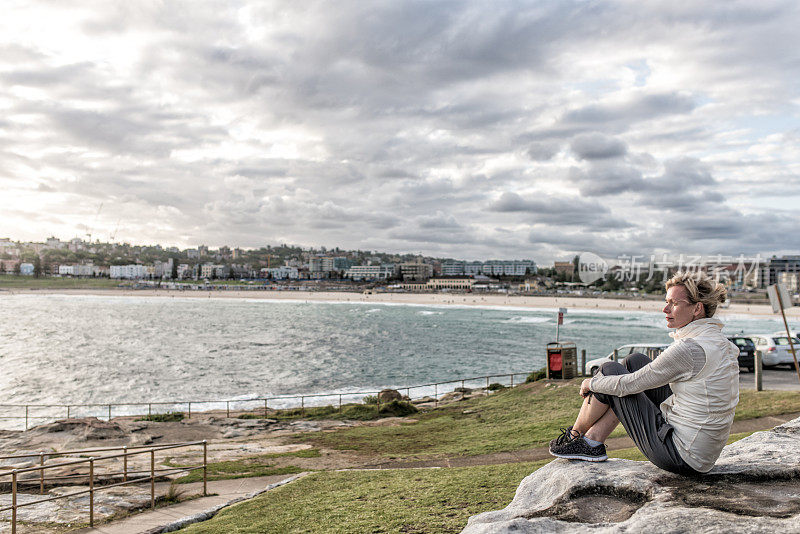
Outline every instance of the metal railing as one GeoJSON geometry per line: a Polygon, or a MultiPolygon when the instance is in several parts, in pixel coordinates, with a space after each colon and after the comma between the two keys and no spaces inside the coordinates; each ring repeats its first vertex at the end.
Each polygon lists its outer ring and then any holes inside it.
{"type": "Polygon", "coordinates": [[[11,533],[16,534],[17,510],[24,507],[89,493],[89,526],[94,527],[94,492],[145,481],[150,481],[150,507],[155,509],[155,482],[157,477],[161,478],[171,474],[203,469],[203,496],[207,495],[207,440],[202,441],[166,444],[154,446],[113,447],[52,452],[41,452],[37,454],[23,454],[0,456],[0,459],[17,459],[39,457],[40,465],[26,468],[14,469],[8,472],[0,472],[0,479],[11,476],[11,506],[0,508],[0,512],[11,510],[11,533]],[[17,499],[19,485],[35,485],[35,479],[20,479],[20,475],[39,471],[38,485],[40,494],[44,495],[46,482],[87,479],[89,489],[18,504],[17,499]],[[203,445],[203,461],[202,465],[162,469],[155,468],[155,453],[159,451],[203,445]],[[107,477],[122,476],[122,482],[106,484],[95,489],[95,465],[101,461],[123,458],[123,472],[103,473],[107,477]],[[55,464],[45,465],[45,457],[54,457],[97,452],[105,452],[120,450],[124,452],[104,456],[84,458],[55,464]],[[79,473],[68,475],[45,477],[45,471],[70,466],[78,466],[88,464],[88,472],[84,474],[79,473]],[[128,470],[128,457],[143,454],[150,454],[149,476],[147,470],[128,470]],[[131,477],[145,473],[145,476],[131,477]]]}
{"type": "MultiPolygon", "coordinates": [[[[269,410],[299,408],[303,416],[307,407],[312,407],[305,401],[310,400],[315,402],[325,398],[331,399],[342,411],[343,401],[347,399],[362,399],[367,396],[378,395],[380,391],[357,391],[353,392],[307,394],[297,395],[281,395],[243,399],[162,401],[152,402],[42,404],[0,404],[0,409],[18,409],[25,414],[0,416],[0,420],[24,420],[25,430],[29,429],[31,421],[45,422],[59,419],[62,415],[36,415],[37,411],[48,409],[52,411],[63,410],[62,414],[69,420],[78,410],[95,408],[94,412],[80,417],[92,416],[108,420],[112,420],[114,408],[118,409],[117,416],[154,416],[153,409],[169,407],[173,412],[185,408],[187,417],[191,419],[194,405],[194,413],[198,412],[197,408],[204,405],[213,408],[199,411],[222,411],[223,405],[226,418],[239,414],[263,408],[265,415],[269,410]],[[294,405],[285,406],[286,401],[295,401],[294,405]],[[119,412],[122,407],[134,409],[119,412]],[[275,407],[275,403],[282,404],[280,408],[275,407]],[[142,408],[137,413],[136,408],[142,408]]],[[[462,388],[468,383],[476,384],[480,381],[480,387],[489,388],[491,379],[503,380],[513,388],[515,377],[527,377],[530,373],[509,373],[486,375],[394,388],[398,391],[405,391],[408,399],[417,400],[429,395],[411,397],[411,391],[434,387],[433,396],[434,401],[437,405],[441,395],[446,393],[440,386],[460,384],[462,388]]]]}

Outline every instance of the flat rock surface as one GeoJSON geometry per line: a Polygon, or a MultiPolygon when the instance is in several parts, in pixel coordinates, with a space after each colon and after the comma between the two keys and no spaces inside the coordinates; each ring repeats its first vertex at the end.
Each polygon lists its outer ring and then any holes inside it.
{"type": "Polygon", "coordinates": [[[655,529],[660,532],[738,532],[749,533],[800,532],[800,418],[768,431],[755,433],[726,447],[712,471],[700,477],[684,477],[663,471],[649,463],[618,459],[597,463],[557,459],[525,478],[520,485],[512,502],[503,510],[486,512],[470,518],[462,534],[593,532],[604,533],[641,532],[655,529]]]}

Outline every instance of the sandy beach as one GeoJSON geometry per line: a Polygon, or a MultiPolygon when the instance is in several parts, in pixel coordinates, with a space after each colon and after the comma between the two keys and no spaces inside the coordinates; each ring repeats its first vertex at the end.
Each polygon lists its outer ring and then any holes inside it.
{"type": "MultiPolygon", "coordinates": [[[[348,302],[402,304],[432,306],[448,305],[461,306],[479,306],[555,309],[563,307],[568,309],[659,312],[663,306],[662,300],[597,298],[562,296],[525,296],[494,294],[421,293],[377,293],[306,291],[248,291],[228,290],[224,291],[88,289],[80,290],[55,289],[51,290],[16,290],[0,291],[0,296],[14,294],[46,294],[183,298],[255,299],[333,302],[348,302]]],[[[774,316],[771,307],[767,305],[733,303],[727,308],[718,309],[717,315],[723,319],[727,315],[774,316]]],[[[787,318],[800,319],[800,307],[794,307],[786,310],[787,318]]]]}

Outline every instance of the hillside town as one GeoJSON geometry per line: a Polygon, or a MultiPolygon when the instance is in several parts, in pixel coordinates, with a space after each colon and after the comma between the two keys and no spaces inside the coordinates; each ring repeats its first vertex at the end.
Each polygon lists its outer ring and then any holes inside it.
{"type": "Polygon", "coordinates": [[[544,268],[531,259],[469,261],[410,254],[394,254],[374,251],[309,248],[284,244],[251,249],[224,246],[214,249],[201,245],[195,248],[132,245],[125,243],[90,242],[77,237],[66,242],[50,236],[44,242],[22,242],[0,237],[0,274],[37,277],[106,278],[150,284],[165,282],[258,281],[278,284],[307,281],[325,284],[382,285],[396,289],[416,291],[493,289],[532,292],[546,291],[552,288],[656,291],[666,275],[679,269],[701,269],[724,281],[732,290],[755,291],[776,283],[782,284],[795,294],[800,286],[800,255],[762,257],[726,256],[701,257],[679,256],[618,256],[609,266],[601,280],[588,282],[579,275],[579,257],[567,258],[544,268]]]}

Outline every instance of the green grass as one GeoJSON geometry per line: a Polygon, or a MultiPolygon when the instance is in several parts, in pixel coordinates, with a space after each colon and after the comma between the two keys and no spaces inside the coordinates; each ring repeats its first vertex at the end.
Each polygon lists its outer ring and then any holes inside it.
{"type": "MultiPolygon", "coordinates": [[[[393,400],[379,405],[375,402],[362,404],[358,403],[349,403],[342,405],[341,411],[336,407],[331,405],[314,407],[282,409],[273,411],[268,414],[267,418],[279,420],[291,420],[304,419],[308,420],[325,419],[372,420],[387,417],[401,417],[417,413],[417,408],[409,402],[393,400]]],[[[240,419],[260,419],[266,417],[262,413],[247,413],[236,416],[240,419]]]]}
{"type": "Polygon", "coordinates": [[[740,392],[740,400],[736,409],[735,420],[744,420],[767,416],[784,414],[789,413],[800,412],[800,395],[794,391],[764,391],[746,390],[742,389],[740,392]]]}
{"type": "Polygon", "coordinates": [[[5,275],[0,275],[0,289],[99,289],[116,288],[120,286],[121,281],[119,280],[104,278],[67,278],[45,277],[35,278],[31,276],[5,275]]]}
{"type": "Polygon", "coordinates": [[[223,511],[209,521],[189,526],[184,532],[193,534],[204,533],[278,533],[300,532],[309,533],[396,532],[419,533],[442,532],[460,532],[471,515],[504,507],[512,498],[522,478],[550,461],[445,469],[415,469],[405,470],[318,472],[256,498],[223,511]]]}
{"type": "MultiPolygon", "coordinates": [[[[411,469],[405,470],[318,472],[222,512],[210,521],[194,525],[183,531],[192,534],[253,533],[404,532],[434,533],[461,532],[469,516],[489,510],[501,509],[509,503],[522,479],[551,460],[535,462],[443,469],[411,469]]],[[[609,452],[610,457],[642,461],[644,457],[636,447],[609,452]]],[[[752,434],[745,432],[729,436],[728,444],[752,434]]]]}
{"type": "MultiPolygon", "coordinates": [[[[578,393],[579,378],[560,387],[545,388],[543,383],[539,382],[497,392],[487,397],[480,397],[452,404],[414,417],[418,422],[397,426],[357,427],[322,433],[308,433],[292,438],[300,442],[310,443],[318,447],[340,450],[354,450],[367,455],[374,455],[386,458],[418,458],[463,455],[469,456],[497,452],[504,452],[545,446],[564,427],[573,423],[581,403],[578,393]]],[[[735,418],[740,420],[800,411],[800,396],[795,392],[742,390],[735,418]]],[[[611,437],[626,435],[620,426],[611,437]]]]}
{"type": "MultiPolygon", "coordinates": [[[[295,474],[304,470],[294,465],[278,466],[267,461],[285,457],[304,458],[315,458],[322,455],[317,449],[303,449],[303,450],[281,453],[274,453],[228,461],[209,463],[207,469],[207,480],[217,480],[289,474],[295,474]]],[[[176,483],[181,484],[202,481],[203,477],[202,470],[195,470],[184,476],[177,479],[176,483]]],[[[184,465],[167,462],[167,465],[178,467],[185,467],[184,465]]]]}
{"type": "Polygon", "coordinates": [[[581,403],[576,382],[560,387],[545,388],[543,382],[502,390],[487,397],[479,397],[445,406],[429,412],[415,415],[416,423],[397,426],[357,427],[329,433],[307,433],[293,439],[327,448],[343,450],[356,450],[365,454],[392,457],[427,457],[441,455],[472,455],[544,446],[558,433],[558,429],[572,423],[581,403]]]}

